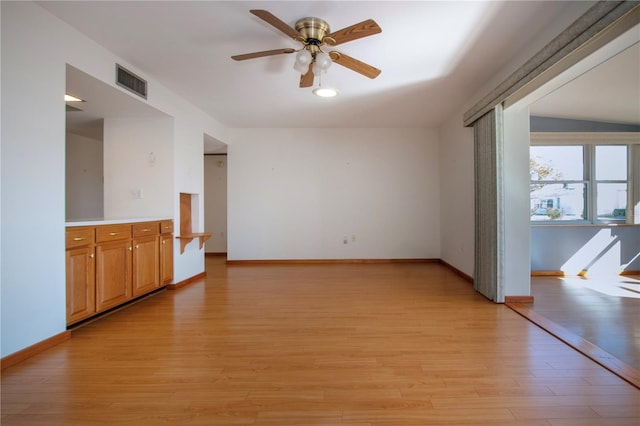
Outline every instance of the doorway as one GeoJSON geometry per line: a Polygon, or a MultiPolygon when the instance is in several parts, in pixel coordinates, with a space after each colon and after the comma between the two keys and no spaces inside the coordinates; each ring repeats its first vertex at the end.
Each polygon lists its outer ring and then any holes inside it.
{"type": "Polygon", "coordinates": [[[204,137],[204,213],[205,231],[212,233],[212,238],[206,241],[205,246],[205,254],[224,256],[227,252],[227,172],[228,164],[227,145],[210,136],[205,134],[204,137]]]}

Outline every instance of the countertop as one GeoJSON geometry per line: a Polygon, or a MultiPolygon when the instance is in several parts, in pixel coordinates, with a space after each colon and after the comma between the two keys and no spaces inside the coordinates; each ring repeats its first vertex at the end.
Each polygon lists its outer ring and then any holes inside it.
{"type": "Polygon", "coordinates": [[[131,223],[154,221],[169,220],[174,220],[170,217],[143,217],[141,218],[106,218],[84,219],[70,220],[66,221],[66,227],[93,226],[114,224],[131,223]]]}

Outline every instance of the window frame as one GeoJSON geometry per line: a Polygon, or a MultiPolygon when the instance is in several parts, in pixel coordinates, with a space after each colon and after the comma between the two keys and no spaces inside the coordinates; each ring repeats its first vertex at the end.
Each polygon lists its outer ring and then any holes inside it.
{"type": "Polygon", "coordinates": [[[607,143],[595,143],[590,145],[590,159],[589,157],[590,164],[591,180],[592,184],[590,190],[590,197],[592,202],[588,203],[591,210],[590,215],[593,219],[592,223],[597,224],[622,224],[627,223],[627,218],[630,214],[630,209],[632,206],[632,199],[630,199],[630,189],[632,177],[630,170],[632,166],[631,159],[631,150],[629,144],[607,143]],[[625,219],[604,219],[602,220],[598,218],[598,186],[601,182],[602,184],[613,183],[624,183],[627,187],[627,194],[625,219]],[[596,150],[597,146],[622,146],[626,147],[627,173],[626,180],[597,179],[596,150]]]}
{"type": "Polygon", "coordinates": [[[586,187],[585,194],[585,219],[573,220],[530,220],[531,226],[550,226],[593,225],[598,226],[607,225],[634,224],[640,224],[640,217],[634,217],[634,206],[640,202],[640,171],[638,167],[634,168],[634,158],[640,157],[640,133],[622,132],[530,132],[530,146],[559,146],[578,145],[583,147],[583,180],[579,181],[573,180],[536,181],[530,180],[530,184],[537,183],[543,184],[560,183],[584,183],[586,187]],[[595,155],[596,147],[604,145],[627,146],[627,180],[596,180],[596,160],[595,155]],[[600,220],[597,214],[597,191],[599,183],[625,183],[627,187],[627,200],[625,220],[608,219],[600,220]]]}

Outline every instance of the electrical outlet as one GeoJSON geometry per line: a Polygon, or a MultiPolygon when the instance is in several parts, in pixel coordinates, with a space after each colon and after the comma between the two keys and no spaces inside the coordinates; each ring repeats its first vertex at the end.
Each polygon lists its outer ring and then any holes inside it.
{"type": "Polygon", "coordinates": [[[344,245],[348,244],[349,240],[349,238],[346,234],[344,237],[343,235],[343,244],[346,244],[344,245]]]}

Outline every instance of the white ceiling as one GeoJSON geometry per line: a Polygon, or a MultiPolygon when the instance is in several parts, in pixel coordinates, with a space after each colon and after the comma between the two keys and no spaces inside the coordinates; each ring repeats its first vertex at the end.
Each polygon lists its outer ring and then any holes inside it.
{"type": "MultiPolygon", "coordinates": [[[[631,46],[562,86],[530,106],[530,114],[539,116],[597,121],[640,125],[640,43],[636,43],[631,46]]],[[[633,30],[636,40],[640,35],[640,26],[636,26],[633,30]]]]}
{"type": "MultiPolygon", "coordinates": [[[[512,58],[527,48],[529,40],[561,13],[570,2],[552,1],[278,1],[125,1],[121,2],[99,1],[72,2],[46,1],[39,4],[132,65],[141,77],[156,80],[208,113],[228,127],[436,127],[458,110],[512,58]],[[326,20],[334,31],[369,18],[375,19],[383,33],[343,44],[335,49],[382,69],[382,74],[374,81],[334,63],[323,80],[323,86],[335,86],[341,93],[337,98],[323,99],[313,96],[310,89],[298,88],[299,75],[292,69],[293,55],[281,55],[238,62],[230,59],[231,55],[278,48],[297,47],[296,43],[268,24],[249,13],[249,9],[266,9],[291,26],[302,17],[315,16],[326,20]]],[[[539,105],[540,116],[552,110],[550,96],[548,106],[539,105]]],[[[637,87],[638,73],[634,67],[629,72],[637,87]]],[[[603,82],[598,80],[586,86],[603,88],[603,82]]],[[[576,118],[582,111],[573,105],[571,114],[576,118]]],[[[563,99],[573,96],[565,92],[563,99]]],[[[581,105],[589,105],[583,98],[581,105]]]]}

